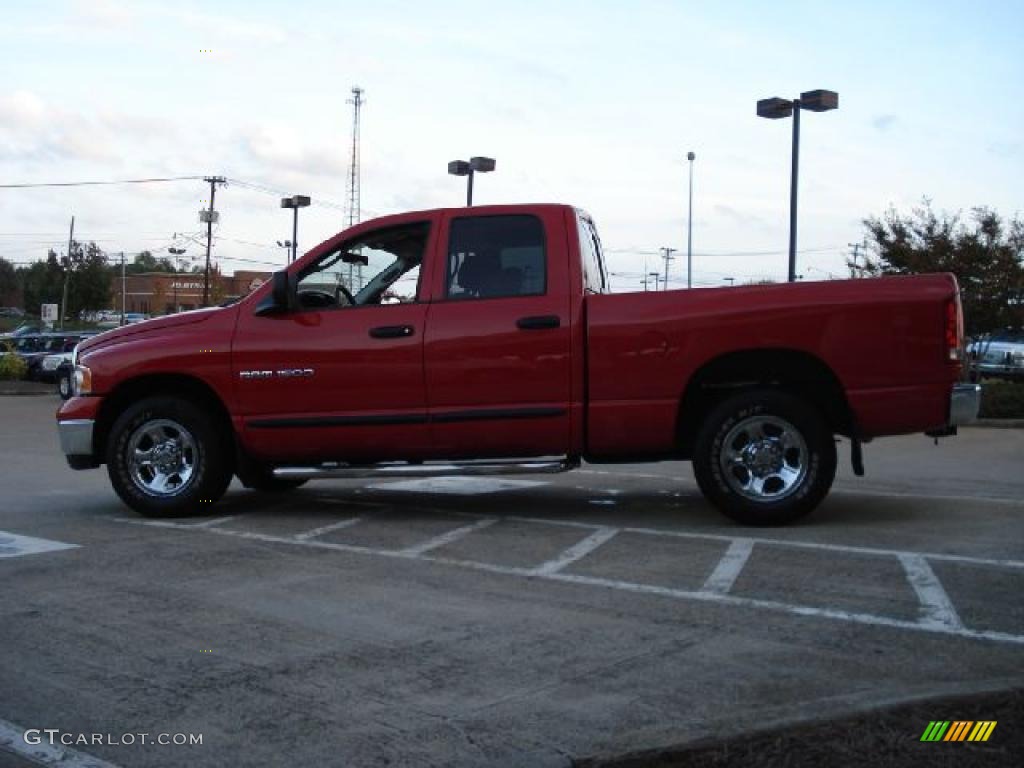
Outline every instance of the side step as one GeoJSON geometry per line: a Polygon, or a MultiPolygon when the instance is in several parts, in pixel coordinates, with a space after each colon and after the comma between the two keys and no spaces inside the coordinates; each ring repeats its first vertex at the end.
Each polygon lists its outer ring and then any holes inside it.
{"type": "Polygon", "coordinates": [[[580,465],[579,459],[564,457],[555,459],[511,460],[492,461],[488,460],[457,462],[426,462],[419,464],[400,462],[363,465],[344,464],[331,462],[315,466],[286,466],[275,468],[272,474],[278,478],[296,478],[310,479],[325,478],[350,479],[391,477],[400,478],[488,475],[553,474],[573,470],[580,465]]]}

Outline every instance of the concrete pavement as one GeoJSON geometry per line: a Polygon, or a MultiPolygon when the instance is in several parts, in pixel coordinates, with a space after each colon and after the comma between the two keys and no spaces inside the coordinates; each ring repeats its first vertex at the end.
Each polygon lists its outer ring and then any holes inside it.
{"type": "Polygon", "coordinates": [[[52,420],[55,398],[0,398],[0,538],[0,580],[0,719],[16,728],[58,728],[69,734],[202,733],[202,746],[87,745],[80,752],[120,766],[329,764],[362,765],[568,765],[572,759],[726,735],[795,719],[829,717],[918,696],[1020,685],[1024,677],[1024,476],[1024,433],[1014,430],[968,430],[936,447],[922,436],[883,440],[866,447],[867,478],[853,478],[844,465],[834,493],[806,524],[756,531],[735,526],[702,501],[686,464],[592,467],[554,478],[315,484],[281,497],[235,489],[205,518],[156,522],[139,519],[119,503],[101,472],[72,473],[58,453],[52,420]]]}

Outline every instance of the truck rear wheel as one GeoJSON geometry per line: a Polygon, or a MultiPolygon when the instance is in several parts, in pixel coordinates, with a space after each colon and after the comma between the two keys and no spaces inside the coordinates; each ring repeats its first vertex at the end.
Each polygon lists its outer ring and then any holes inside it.
{"type": "Polygon", "coordinates": [[[116,492],[125,503],[140,514],[151,517],[172,517],[192,515],[208,508],[223,495],[231,479],[230,446],[206,413],[191,403],[175,397],[151,397],[133,404],[116,420],[108,438],[106,461],[111,482],[116,492]]]}
{"type": "Polygon", "coordinates": [[[704,495],[727,516],[745,525],[778,525],[792,522],[812,512],[829,492],[836,470],[836,451],[833,436],[821,414],[809,404],[781,391],[762,389],[744,393],[728,399],[713,410],[706,420],[697,439],[693,460],[694,474],[704,495]]]}

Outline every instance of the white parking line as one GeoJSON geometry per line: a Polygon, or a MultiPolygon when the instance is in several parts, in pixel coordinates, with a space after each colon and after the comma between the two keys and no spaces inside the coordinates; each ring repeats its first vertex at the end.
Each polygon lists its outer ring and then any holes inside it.
{"type": "MultiPolygon", "coordinates": [[[[829,492],[833,494],[856,495],[897,498],[910,498],[939,501],[972,502],[980,501],[1014,505],[1024,505],[1024,501],[1020,498],[980,495],[948,494],[923,494],[914,492],[892,491],[865,488],[833,487],[829,492]]],[[[688,488],[697,489],[696,483],[686,478],[669,474],[639,473],[609,470],[577,469],[576,474],[600,475],[640,479],[658,480],[674,483],[682,483],[688,488]]]]}
{"type": "Polygon", "coordinates": [[[217,518],[213,518],[199,523],[190,524],[196,528],[209,528],[234,519],[238,517],[238,515],[230,515],[217,518]]]}
{"type": "MultiPolygon", "coordinates": [[[[1024,561],[1009,559],[997,559],[942,553],[924,553],[818,542],[764,537],[746,537],[658,528],[638,527],[622,527],[620,532],[644,535],[712,541],[731,542],[745,537],[755,544],[760,544],[877,556],[919,555],[930,560],[1017,569],[1024,569],[1024,561]]],[[[527,523],[581,528],[595,530],[606,527],[604,524],[553,518],[538,518],[526,516],[506,516],[504,519],[527,523]]],[[[475,513],[462,513],[473,517],[475,513]]]]}
{"type": "MultiPolygon", "coordinates": [[[[508,566],[436,556],[417,550],[425,544],[437,541],[440,536],[405,550],[390,550],[311,539],[307,540],[214,527],[203,529],[199,532],[288,545],[312,547],[359,554],[416,560],[498,574],[586,585],[682,600],[692,600],[776,611],[806,617],[824,618],[869,625],[942,634],[967,638],[1024,645],[1024,635],[965,628],[924,558],[956,557],[888,550],[866,550],[862,548],[747,537],[736,537],[647,529],[616,528],[565,520],[566,526],[590,528],[591,534],[556,557],[535,568],[508,566]],[[925,619],[917,621],[726,594],[722,591],[730,577],[734,579],[742,568],[744,551],[755,543],[796,546],[875,555],[905,556],[904,567],[926,611],[925,619]],[[730,541],[729,549],[701,590],[686,590],[563,572],[566,567],[591,553],[620,532],[628,532],[730,541]]],[[[118,522],[188,531],[196,529],[193,525],[160,521],[121,518],[118,522]]],[[[970,558],[987,565],[1024,566],[1016,561],[999,561],[970,558]]],[[[518,517],[499,518],[558,525],[559,521],[518,517]]],[[[473,526],[466,526],[444,535],[466,535],[473,526]]],[[[495,519],[478,517],[481,527],[495,519]]]]}
{"type": "Polygon", "coordinates": [[[920,631],[1023,645],[1024,636],[1001,632],[963,628],[957,629],[935,623],[911,621],[876,615],[813,607],[760,599],[734,596],[702,591],[692,591],[572,574],[558,573],[543,577],[548,579],[586,585],[599,586],[620,590],[686,600],[713,602],[772,610],[801,616],[825,618],[862,624],[920,631]]]}
{"type": "Polygon", "coordinates": [[[25,740],[27,729],[4,720],[0,720],[0,749],[6,750],[42,766],[59,766],[59,768],[119,768],[116,765],[68,747],[48,744],[49,736],[41,731],[38,735],[44,743],[36,744],[28,744],[25,740]]]}
{"type": "Polygon", "coordinates": [[[538,575],[551,575],[559,572],[568,566],[588,555],[618,534],[620,529],[608,527],[602,527],[563,552],[555,558],[536,567],[532,572],[538,575]]]}
{"type": "Polygon", "coordinates": [[[363,519],[359,517],[339,521],[303,532],[296,534],[292,537],[298,541],[304,541],[315,538],[330,532],[346,528],[356,524],[363,519]]]}
{"type": "Polygon", "coordinates": [[[740,573],[750,557],[754,543],[751,539],[745,538],[734,539],[713,571],[708,577],[703,586],[704,591],[725,595],[729,593],[740,573]]]}
{"type": "Polygon", "coordinates": [[[40,538],[26,536],[0,531],[0,558],[10,558],[28,555],[45,553],[77,548],[78,545],[40,538]]]}
{"type": "Polygon", "coordinates": [[[898,558],[905,571],[908,580],[917,595],[922,607],[924,615],[922,621],[955,629],[964,628],[961,619],[938,578],[925,558],[919,555],[900,554],[898,558]]]}
{"type": "Polygon", "coordinates": [[[400,551],[404,554],[411,556],[420,555],[452,543],[472,533],[486,528],[498,522],[499,518],[484,518],[472,524],[454,529],[438,536],[400,551]]]}

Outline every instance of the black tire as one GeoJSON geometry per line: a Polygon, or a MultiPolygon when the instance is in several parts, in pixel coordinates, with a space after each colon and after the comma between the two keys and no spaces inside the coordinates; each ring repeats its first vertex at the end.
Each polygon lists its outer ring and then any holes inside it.
{"type": "Polygon", "coordinates": [[[785,392],[760,388],[737,395],[723,402],[708,415],[697,438],[692,463],[697,482],[705,497],[727,516],[745,525],[764,526],[787,524],[804,517],[815,509],[827,494],[834,479],[837,459],[834,438],[825,420],[815,407],[785,392]],[[789,486],[781,470],[797,475],[789,486]],[[738,455],[738,463],[729,463],[729,453],[738,455]],[[755,490],[758,480],[763,490],[755,490]],[[761,440],[752,440],[759,433],[761,440]]]}
{"type": "MultiPolygon", "coordinates": [[[[130,406],[115,422],[107,439],[106,460],[110,480],[119,497],[136,512],[148,517],[178,517],[198,514],[210,508],[224,493],[233,475],[231,436],[222,433],[207,412],[185,400],[170,396],[158,396],[142,400],[130,406]],[[134,454],[131,442],[147,429],[159,424],[173,424],[176,428],[161,427],[172,437],[178,429],[178,440],[168,441],[191,446],[181,454],[188,456],[189,477],[163,495],[148,491],[133,476],[130,454],[134,454]]],[[[140,474],[147,474],[144,467],[140,474]]]]}
{"type": "Polygon", "coordinates": [[[70,376],[63,372],[62,372],[58,374],[57,383],[57,392],[62,400],[68,400],[72,395],[72,388],[70,376]]]}

